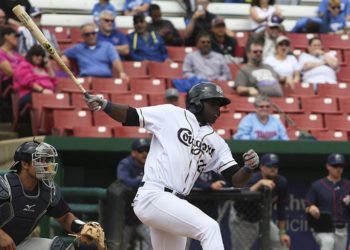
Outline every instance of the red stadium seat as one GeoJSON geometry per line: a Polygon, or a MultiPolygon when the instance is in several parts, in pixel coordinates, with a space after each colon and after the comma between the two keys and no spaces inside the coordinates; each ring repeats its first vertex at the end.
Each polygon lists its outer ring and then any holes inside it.
{"type": "Polygon", "coordinates": [[[164,79],[134,79],[136,80],[131,80],[130,85],[130,89],[133,94],[162,94],[164,95],[166,87],[166,84],[164,79]]]}
{"type": "MultiPolygon", "coordinates": [[[[84,97],[82,93],[71,93],[72,106],[76,109],[81,110],[79,109],[89,110],[89,109],[85,101],[84,102],[84,97]]],[[[102,97],[106,99],[110,99],[108,94],[94,93],[95,94],[101,95],[102,97]]]]}
{"type": "Polygon", "coordinates": [[[225,95],[232,95],[236,94],[236,93],[233,88],[235,86],[235,82],[233,81],[216,80],[214,81],[212,81],[221,87],[224,92],[225,95]]]}
{"type": "Polygon", "coordinates": [[[44,28],[48,29],[49,30],[55,35],[56,39],[59,44],[62,43],[70,43],[72,42],[71,37],[71,31],[69,27],[57,26],[45,26],[44,28]]]}
{"type": "Polygon", "coordinates": [[[337,80],[340,82],[350,82],[350,66],[343,66],[339,68],[341,69],[337,72],[337,80]]]}
{"type": "Polygon", "coordinates": [[[250,112],[255,111],[255,105],[254,107],[255,97],[244,97],[238,96],[231,99],[231,103],[226,107],[231,111],[238,112],[250,112]]]}
{"type": "Polygon", "coordinates": [[[83,39],[81,35],[81,31],[79,27],[71,27],[70,30],[70,37],[73,43],[75,43],[75,44],[83,41],[83,39]]]}
{"type": "Polygon", "coordinates": [[[287,113],[301,113],[302,111],[300,108],[298,98],[294,97],[283,97],[275,98],[271,97],[270,100],[272,104],[272,106],[275,110],[276,111],[280,110],[287,113]]]}
{"type": "Polygon", "coordinates": [[[318,96],[327,97],[349,97],[350,99],[350,85],[349,85],[346,83],[340,83],[338,84],[318,84],[317,89],[317,94],[318,96]]]}
{"type": "Polygon", "coordinates": [[[111,101],[114,103],[126,104],[131,106],[132,107],[143,107],[148,106],[148,104],[147,95],[143,94],[111,94],[111,101]]]}
{"type": "Polygon", "coordinates": [[[305,113],[316,113],[339,114],[340,112],[338,108],[337,100],[336,98],[328,97],[317,97],[313,98],[302,98],[301,101],[301,106],[305,113]]]}
{"type": "Polygon", "coordinates": [[[94,126],[102,126],[111,127],[122,126],[122,124],[120,122],[116,121],[109,116],[104,112],[93,112],[93,122],[94,126]]]}
{"type": "MultiPolygon", "coordinates": [[[[33,135],[38,135],[39,131],[39,128],[43,128],[42,129],[46,128],[46,125],[41,123],[47,123],[49,119],[47,116],[49,116],[49,114],[46,115],[46,112],[50,109],[60,109],[73,108],[70,104],[69,96],[68,94],[60,93],[49,95],[38,93],[32,93],[32,102],[31,119],[32,129],[33,135]],[[44,108],[48,108],[45,110],[45,115],[43,115],[47,118],[42,118],[44,108]]],[[[48,132],[45,130],[46,131],[41,131],[44,133],[48,132]]]]}
{"type": "Polygon", "coordinates": [[[345,34],[341,35],[336,34],[332,35],[321,35],[322,42],[324,46],[325,47],[331,49],[337,49],[341,50],[346,49],[350,49],[350,42],[349,35],[345,34]]]}
{"type": "Polygon", "coordinates": [[[294,123],[295,123],[297,130],[307,130],[305,131],[314,130],[325,130],[323,123],[322,115],[318,114],[289,114],[289,116],[294,123]]]}
{"type": "Polygon", "coordinates": [[[73,133],[72,135],[76,137],[85,137],[104,138],[109,138],[113,137],[112,132],[112,128],[103,126],[98,126],[86,127],[76,126],[78,127],[73,127],[73,133]]]}
{"type": "MultiPolygon", "coordinates": [[[[56,91],[61,92],[77,92],[81,93],[81,92],[80,88],[76,85],[72,79],[68,77],[57,77],[57,84],[56,91]]],[[[90,87],[91,79],[90,77],[87,77],[83,78],[77,78],[78,81],[87,91],[91,89],[90,87]]]]}
{"type": "Polygon", "coordinates": [[[128,83],[120,78],[106,78],[92,77],[91,82],[91,90],[95,92],[102,93],[129,93],[128,87],[128,83]]]}
{"type": "Polygon", "coordinates": [[[350,62],[350,50],[343,50],[343,56],[345,64],[348,64],[349,66],[350,62]]]}
{"type": "MultiPolygon", "coordinates": [[[[152,106],[156,105],[165,104],[165,99],[164,101],[165,95],[164,93],[161,94],[149,94],[149,105],[152,106]]],[[[185,108],[186,107],[185,98],[186,97],[185,94],[180,93],[179,98],[179,106],[183,108],[185,108]]]]}
{"type": "Polygon", "coordinates": [[[284,94],[285,96],[302,97],[310,97],[315,96],[313,85],[308,83],[302,83],[300,84],[296,84],[294,87],[294,89],[288,88],[284,88],[284,94]]]}
{"type": "Polygon", "coordinates": [[[137,62],[123,61],[123,66],[125,71],[131,79],[132,78],[149,78],[149,75],[147,71],[147,63],[145,62],[137,62]]]}
{"type": "Polygon", "coordinates": [[[142,138],[151,137],[151,134],[147,132],[144,128],[134,127],[115,127],[114,130],[114,137],[119,138],[142,138]]]}
{"type": "Polygon", "coordinates": [[[289,138],[289,140],[298,140],[301,132],[299,131],[301,130],[297,130],[293,128],[288,128],[287,130],[287,134],[289,138]]]}
{"type": "Polygon", "coordinates": [[[229,140],[232,139],[232,130],[228,128],[221,128],[215,129],[214,127],[214,129],[216,132],[217,133],[225,140],[229,140]]]}
{"type": "Polygon", "coordinates": [[[349,131],[350,131],[350,115],[325,115],[325,127],[330,130],[349,131]]]}
{"type": "Polygon", "coordinates": [[[339,107],[341,112],[345,114],[350,114],[350,98],[339,98],[339,107]]]}
{"type": "Polygon", "coordinates": [[[81,110],[54,110],[53,113],[53,124],[52,133],[56,135],[63,135],[66,130],[72,131],[74,126],[75,127],[91,127],[92,125],[92,118],[91,111],[81,110]]]}
{"type": "Polygon", "coordinates": [[[241,120],[245,115],[245,113],[237,112],[233,113],[222,113],[213,126],[216,129],[228,129],[237,130],[239,124],[241,120]]]}
{"type": "Polygon", "coordinates": [[[348,141],[348,136],[347,132],[343,131],[340,131],[328,130],[326,131],[313,131],[311,132],[314,137],[318,140],[323,141],[348,141]]]}
{"type": "Polygon", "coordinates": [[[178,63],[170,63],[166,62],[162,63],[156,62],[150,62],[149,65],[149,72],[151,77],[156,78],[174,79],[183,78],[182,69],[182,64],[178,63]]]}
{"type": "Polygon", "coordinates": [[[228,64],[228,66],[230,70],[232,79],[236,79],[239,71],[240,69],[243,65],[239,64],[228,64]]]}
{"type": "Polygon", "coordinates": [[[314,37],[316,35],[312,34],[308,34],[294,33],[287,33],[287,35],[291,42],[293,49],[306,49],[308,46],[308,40],[314,37]]]}
{"type": "Polygon", "coordinates": [[[192,52],[196,50],[196,48],[194,47],[183,47],[167,46],[167,50],[168,52],[169,58],[176,62],[178,62],[183,63],[185,58],[187,54],[192,52]]]}

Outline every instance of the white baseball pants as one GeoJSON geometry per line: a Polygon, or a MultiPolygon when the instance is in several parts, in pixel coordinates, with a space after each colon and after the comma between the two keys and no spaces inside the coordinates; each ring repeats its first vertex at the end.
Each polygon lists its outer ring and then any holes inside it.
{"type": "Polygon", "coordinates": [[[185,200],[179,198],[173,194],[164,191],[164,187],[156,183],[146,182],[143,187],[140,187],[134,200],[134,211],[137,216],[142,222],[150,227],[152,244],[154,250],[184,250],[186,245],[186,236],[200,241],[204,250],[224,250],[219,224],[196,207],[185,200]]]}
{"type": "Polygon", "coordinates": [[[313,233],[315,240],[319,245],[320,246],[320,250],[346,250],[347,241],[348,237],[347,226],[345,228],[339,229],[335,229],[335,233],[313,233]]]}

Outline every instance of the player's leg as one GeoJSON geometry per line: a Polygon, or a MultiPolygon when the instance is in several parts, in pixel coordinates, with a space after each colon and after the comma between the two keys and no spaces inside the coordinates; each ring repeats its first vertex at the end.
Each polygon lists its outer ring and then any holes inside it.
{"type": "MultiPolygon", "coordinates": [[[[183,200],[170,193],[161,191],[151,192],[149,190],[145,190],[145,192],[139,191],[137,197],[134,202],[134,209],[135,213],[143,223],[155,229],[166,232],[173,235],[190,237],[200,241],[204,250],[224,250],[219,224],[217,222],[208,216],[199,209],[185,200],[183,200]]],[[[154,249],[159,250],[154,246],[153,244],[154,249]]],[[[185,245],[181,248],[184,249],[185,245]]]]}
{"type": "Polygon", "coordinates": [[[344,228],[340,229],[336,229],[335,234],[335,241],[334,250],[339,250],[346,249],[348,236],[347,227],[346,225],[344,228]]]}
{"type": "Polygon", "coordinates": [[[315,240],[319,245],[320,246],[320,250],[333,250],[334,248],[335,241],[335,237],[334,233],[313,233],[315,240]]]}
{"type": "Polygon", "coordinates": [[[144,250],[151,250],[152,248],[151,236],[149,227],[143,224],[139,224],[136,229],[136,232],[140,237],[141,235],[143,246],[145,246],[141,248],[144,250]]]}
{"type": "Polygon", "coordinates": [[[44,250],[64,250],[68,249],[70,250],[74,250],[74,248],[72,244],[71,245],[67,244],[64,240],[58,237],[56,237],[52,239],[33,237],[32,237],[25,240],[19,244],[16,248],[18,250],[39,250],[37,249],[44,250]]]}
{"type": "Polygon", "coordinates": [[[185,249],[186,243],[187,238],[183,236],[177,236],[173,234],[160,230],[152,228],[150,229],[151,233],[151,236],[153,248],[155,250],[161,249],[172,250],[180,250],[185,249]]]}
{"type": "Polygon", "coordinates": [[[287,246],[283,245],[281,241],[280,240],[279,233],[279,229],[276,224],[271,221],[270,222],[270,232],[271,246],[272,250],[288,250],[289,248],[287,246]]]}

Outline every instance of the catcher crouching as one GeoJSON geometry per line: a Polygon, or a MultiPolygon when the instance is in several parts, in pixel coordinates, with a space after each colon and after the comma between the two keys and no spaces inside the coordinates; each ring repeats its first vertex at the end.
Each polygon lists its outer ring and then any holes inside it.
{"type": "Polygon", "coordinates": [[[89,222],[85,223],[77,218],[71,211],[68,205],[62,197],[59,189],[55,184],[53,180],[56,174],[58,165],[56,162],[57,152],[54,147],[46,143],[42,143],[35,141],[30,141],[24,143],[18,147],[14,155],[14,162],[11,168],[11,171],[0,177],[0,250],[59,250],[74,249],[73,244],[68,245],[64,240],[58,237],[51,239],[32,237],[30,236],[36,226],[45,214],[56,219],[65,230],[75,235],[82,244],[89,244],[95,240],[98,250],[106,250],[103,230],[99,223],[95,222],[89,222]]]}

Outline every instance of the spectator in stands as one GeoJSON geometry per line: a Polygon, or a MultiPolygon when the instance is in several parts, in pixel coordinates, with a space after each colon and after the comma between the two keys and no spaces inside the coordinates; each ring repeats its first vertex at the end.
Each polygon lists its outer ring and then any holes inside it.
{"type": "Polygon", "coordinates": [[[275,117],[271,114],[271,103],[268,97],[263,95],[260,95],[256,97],[254,104],[256,111],[250,113],[243,118],[239,123],[237,131],[232,138],[235,140],[289,140],[285,127],[279,119],[275,117]]]}
{"type": "Polygon", "coordinates": [[[20,22],[17,21],[11,18],[7,18],[6,13],[5,14],[4,10],[0,9],[0,28],[4,27],[9,26],[16,30],[17,30],[20,25],[21,25],[20,22]]]}
{"type": "Polygon", "coordinates": [[[270,16],[275,15],[281,18],[282,18],[282,14],[281,10],[279,6],[275,5],[275,0],[253,0],[251,3],[250,12],[251,26],[251,30],[255,32],[259,32],[265,29],[268,20],[270,16]]]}
{"type": "Polygon", "coordinates": [[[226,34],[226,27],[225,23],[224,18],[220,17],[217,17],[213,19],[211,24],[212,28],[211,27],[212,34],[211,38],[212,46],[213,51],[217,52],[221,54],[225,57],[227,63],[239,63],[243,60],[240,58],[236,58],[236,54],[237,42],[235,38],[231,37],[226,34]]]}
{"type": "Polygon", "coordinates": [[[344,30],[346,27],[346,12],[341,10],[341,1],[339,0],[329,0],[328,3],[328,7],[327,9],[322,16],[322,23],[320,31],[320,33],[336,33],[340,34],[345,32],[344,30]]]}
{"type": "Polygon", "coordinates": [[[19,96],[19,105],[20,109],[25,106],[26,103],[31,103],[32,95],[33,92],[37,92],[45,94],[53,94],[55,90],[56,84],[55,74],[49,62],[45,60],[45,50],[39,45],[33,45],[26,54],[25,61],[22,61],[14,71],[14,90],[18,92],[19,96]]]}
{"type": "Polygon", "coordinates": [[[118,53],[115,49],[113,45],[107,42],[101,41],[97,42],[97,29],[94,23],[87,23],[82,25],[80,29],[84,42],[79,43],[70,48],[65,50],[63,58],[66,63],[69,64],[68,58],[76,60],[80,71],[79,76],[83,77],[87,76],[104,77],[112,77],[112,70],[114,69],[118,71],[121,78],[129,82],[129,77],[125,72],[118,53]]]}
{"type": "Polygon", "coordinates": [[[1,30],[0,45],[1,43],[0,52],[0,72],[2,88],[4,89],[8,86],[12,84],[12,80],[13,74],[16,69],[20,63],[25,59],[16,52],[18,41],[19,34],[11,28],[7,27],[1,30]]]}
{"type": "Polygon", "coordinates": [[[319,37],[314,37],[309,40],[308,45],[308,53],[306,52],[302,53],[299,58],[299,63],[302,70],[302,82],[309,83],[313,83],[315,88],[317,88],[317,84],[332,83],[337,83],[336,75],[336,71],[339,65],[338,60],[333,51],[325,53],[322,47],[322,43],[319,37]]]}
{"type": "MultiPolygon", "coordinates": [[[[350,21],[350,2],[347,0],[340,0],[340,11],[344,13],[347,21],[350,21]]],[[[329,7],[329,4],[331,0],[321,0],[319,6],[318,11],[318,15],[319,17],[323,17],[327,11],[329,7]]]]}
{"type": "Polygon", "coordinates": [[[163,39],[154,31],[147,31],[147,25],[144,14],[138,14],[133,17],[134,27],[135,31],[127,36],[128,38],[130,50],[130,56],[132,60],[137,61],[156,61],[160,62],[167,61],[171,61],[168,57],[167,50],[164,43],[163,39]]]}
{"type": "Polygon", "coordinates": [[[99,2],[94,5],[92,10],[92,14],[94,19],[95,24],[98,25],[99,23],[100,16],[103,11],[111,11],[114,18],[117,14],[117,12],[113,4],[111,4],[109,0],[99,0],[99,2]]]}
{"type": "MultiPolygon", "coordinates": [[[[288,186],[287,179],[283,176],[279,174],[279,167],[280,165],[279,158],[276,154],[270,153],[266,153],[260,159],[260,172],[254,173],[246,185],[251,191],[260,191],[266,194],[267,190],[271,190],[272,194],[271,200],[272,208],[275,204],[277,208],[276,213],[277,221],[276,225],[271,219],[270,224],[270,249],[277,250],[286,250],[290,248],[291,240],[286,231],[287,221],[288,193],[288,186]]],[[[259,201],[248,201],[240,200],[234,203],[234,210],[232,210],[231,220],[229,224],[231,230],[232,250],[250,250],[257,239],[259,234],[259,222],[262,218],[261,213],[259,210],[259,201]]]]}
{"type": "Polygon", "coordinates": [[[149,14],[152,19],[152,21],[149,25],[149,29],[158,32],[159,34],[163,39],[166,45],[171,46],[181,46],[183,43],[182,38],[181,38],[179,33],[171,22],[167,20],[162,19],[162,14],[159,5],[155,4],[151,4],[149,10],[149,14]]]}
{"type": "MultiPolygon", "coordinates": [[[[36,44],[39,44],[37,40],[33,37],[32,33],[26,28],[22,25],[19,29],[20,36],[19,38],[18,51],[21,55],[25,56],[25,55],[32,46],[36,44]]],[[[36,8],[32,8],[30,14],[33,20],[51,44],[58,50],[59,50],[59,46],[56,38],[54,34],[49,30],[42,27],[41,22],[42,13],[40,9],[36,8]]]]}
{"type": "Polygon", "coordinates": [[[126,186],[131,189],[129,195],[125,195],[126,202],[125,215],[125,224],[123,238],[123,245],[122,249],[128,250],[135,249],[130,246],[136,235],[140,236],[146,244],[146,246],[141,248],[148,250],[152,249],[152,247],[149,228],[141,222],[135,215],[131,204],[139,186],[140,186],[144,173],[144,167],[145,163],[149,150],[150,146],[150,142],[145,139],[137,139],[132,142],[132,148],[130,156],[125,158],[120,161],[117,167],[117,178],[126,186]]]}
{"type": "Polygon", "coordinates": [[[16,15],[12,12],[12,10],[16,5],[20,5],[24,6],[26,12],[29,13],[31,12],[32,6],[29,0],[9,0],[11,1],[6,0],[4,1],[0,1],[0,9],[1,9],[5,12],[8,19],[12,19],[18,21],[20,21],[19,20],[16,15]]]}
{"type": "Polygon", "coordinates": [[[196,42],[197,46],[197,50],[186,55],[183,66],[183,76],[187,78],[196,77],[201,79],[205,79],[210,81],[215,80],[231,80],[231,74],[228,66],[223,55],[216,52],[212,51],[210,34],[206,33],[200,33],[197,37],[196,42]]]}
{"type": "Polygon", "coordinates": [[[255,96],[259,94],[264,94],[270,96],[283,96],[283,92],[282,88],[280,84],[278,75],[270,65],[263,64],[262,61],[263,46],[260,39],[257,40],[253,37],[247,41],[246,48],[246,52],[248,60],[247,64],[240,69],[238,73],[237,78],[235,82],[236,86],[236,90],[239,95],[255,96]]]}
{"type": "Polygon", "coordinates": [[[124,6],[123,9],[124,15],[133,16],[140,14],[147,14],[148,11],[151,3],[151,0],[125,0],[124,6]]]}
{"type": "Polygon", "coordinates": [[[111,43],[115,48],[119,55],[123,56],[127,56],[129,53],[129,46],[127,38],[125,34],[114,27],[115,16],[113,12],[109,10],[105,10],[100,13],[99,18],[99,30],[97,34],[97,41],[103,41],[111,43]]]}
{"type": "Polygon", "coordinates": [[[192,15],[188,24],[185,30],[185,45],[188,46],[195,46],[196,44],[196,37],[199,33],[206,32],[210,32],[211,28],[211,23],[212,21],[216,16],[208,11],[207,9],[209,2],[208,0],[196,0],[196,10],[192,15]]]}
{"type": "Polygon", "coordinates": [[[269,65],[276,71],[279,76],[280,80],[287,86],[293,89],[295,85],[300,82],[300,67],[298,62],[295,56],[290,54],[290,40],[285,36],[279,36],[276,40],[276,53],[267,57],[264,61],[265,64],[269,65]]]}
{"type": "Polygon", "coordinates": [[[172,104],[176,106],[179,106],[179,93],[177,89],[173,88],[170,88],[166,90],[165,95],[165,100],[164,100],[166,104],[172,104]]]}

